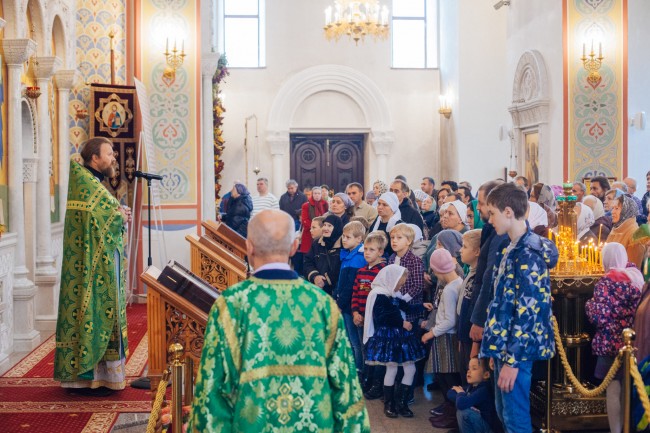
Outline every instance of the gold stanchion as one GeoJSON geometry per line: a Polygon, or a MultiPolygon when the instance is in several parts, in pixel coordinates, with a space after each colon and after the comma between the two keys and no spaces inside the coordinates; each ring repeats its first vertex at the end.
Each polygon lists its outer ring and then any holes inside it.
{"type": "Polygon", "coordinates": [[[624,345],[621,349],[623,356],[623,382],[622,386],[623,400],[623,433],[630,433],[630,421],[631,399],[631,375],[630,360],[634,357],[632,344],[635,334],[633,330],[627,327],[623,332],[623,339],[624,345]]]}
{"type": "Polygon", "coordinates": [[[174,432],[182,432],[182,392],[183,370],[183,365],[182,358],[184,354],[184,349],[182,345],[177,343],[174,343],[169,346],[168,352],[172,355],[173,359],[171,368],[172,372],[172,424],[174,432]]]}
{"type": "Polygon", "coordinates": [[[184,383],[184,404],[188,406],[192,405],[193,397],[193,389],[194,385],[193,376],[194,363],[192,358],[188,357],[185,360],[184,383]]]}

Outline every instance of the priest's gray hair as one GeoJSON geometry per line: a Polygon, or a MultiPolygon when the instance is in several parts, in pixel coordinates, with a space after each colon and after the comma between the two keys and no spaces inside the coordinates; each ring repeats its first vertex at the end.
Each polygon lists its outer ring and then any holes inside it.
{"type": "Polygon", "coordinates": [[[280,210],[270,209],[259,212],[251,219],[248,225],[248,239],[252,244],[255,250],[255,254],[260,257],[265,257],[283,255],[288,256],[291,250],[292,244],[295,238],[295,228],[293,218],[287,213],[280,210]]]}

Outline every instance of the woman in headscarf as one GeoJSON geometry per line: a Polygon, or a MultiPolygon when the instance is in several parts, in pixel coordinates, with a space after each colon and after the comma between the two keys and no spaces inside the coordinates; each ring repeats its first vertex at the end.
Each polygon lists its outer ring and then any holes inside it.
{"type": "Polygon", "coordinates": [[[539,204],[547,213],[548,223],[547,227],[550,229],[557,226],[557,216],[555,212],[557,204],[555,196],[550,186],[542,183],[538,183],[534,185],[530,195],[530,201],[539,204]]]}
{"type": "Polygon", "coordinates": [[[424,239],[422,231],[417,225],[413,224],[405,224],[412,228],[415,234],[414,240],[411,246],[411,250],[416,257],[422,259],[428,248],[430,241],[424,239]]]}
{"type": "Polygon", "coordinates": [[[590,240],[598,246],[598,237],[592,232],[591,228],[594,224],[595,221],[593,213],[590,207],[581,203],[576,203],[574,210],[577,215],[577,239],[582,244],[588,244],[590,240]]]}
{"type": "Polygon", "coordinates": [[[246,186],[240,183],[236,183],[231,190],[231,196],[228,205],[228,209],[223,219],[224,223],[244,237],[247,237],[247,226],[250,219],[253,208],[252,198],[246,186]]]}
{"type": "Polygon", "coordinates": [[[480,212],[478,210],[478,200],[472,200],[467,210],[467,222],[469,229],[479,229],[483,228],[484,223],[480,216],[480,212]]]}
{"type": "MultiPolygon", "coordinates": [[[[381,195],[387,192],[388,192],[389,188],[387,184],[380,180],[376,180],[373,184],[373,191],[374,193],[377,198],[381,197],[381,195]]],[[[373,203],[373,207],[377,208],[378,204],[378,199],[373,203]]]]}
{"type": "Polygon", "coordinates": [[[613,203],[613,200],[625,194],[625,192],[620,189],[616,188],[617,189],[612,189],[606,192],[605,195],[604,201],[603,203],[605,212],[611,212],[612,207],[613,203]]]}
{"type": "Polygon", "coordinates": [[[628,260],[633,263],[640,269],[645,251],[644,244],[633,241],[633,234],[638,228],[636,217],[638,213],[638,207],[632,198],[627,195],[622,195],[615,199],[612,206],[612,217],[613,227],[607,239],[607,242],[617,242],[623,245],[627,252],[628,260]]]}
{"type": "Polygon", "coordinates": [[[353,201],[349,198],[347,194],[343,193],[337,193],[332,198],[329,203],[329,212],[325,216],[331,215],[335,215],[341,218],[344,227],[349,221],[351,217],[354,216],[354,205],[353,201]]]}
{"type": "Polygon", "coordinates": [[[328,210],[328,203],[322,198],[322,188],[319,186],[314,186],[311,190],[311,195],[307,202],[303,203],[301,210],[301,216],[302,232],[301,243],[299,248],[299,252],[306,253],[310,250],[312,244],[312,240],[310,232],[311,223],[313,218],[324,215],[328,210]]]}
{"type": "MultiPolygon", "coordinates": [[[[596,330],[592,343],[593,353],[598,356],[596,365],[595,376],[603,380],[613,363],[616,356],[623,345],[622,331],[633,326],[635,312],[640,298],[643,285],[643,276],[635,266],[629,263],[625,247],[617,242],[606,243],[602,250],[605,275],[595,285],[593,298],[588,301],[585,306],[586,315],[595,326],[596,330]]],[[[607,388],[606,393],[607,413],[611,432],[621,432],[621,369],[607,388]]],[[[638,207],[634,201],[630,200],[638,213],[638,207]]]]}
{"type": "Polygon", "coordinates": [[[343,232],[343,225],[341,219],[335,215],[330,215],[325,218],[322,229],[322,234],[321,238],[313,242],[312,247],[304,257],[304,262],[303,269],[306,279],[321,288],[326,292],[331,295],[338,282],[341,261],[340,257],[341,241],[340,239],[343,232]]]}
{"type": "MultiPolygon", "coordinates": [[[[372,232],[377,231],[381,231],[385,232],[387,239],[390,239],[390,231],[396,224],[401,223],[401,213],[399,209],[399,201],[396,195],[391,192],[386,192],[381,195],[377,201],[378,206],[377,207],[378,216],[370,230],[372,232]]],[[[394,253],[389,241],[384,252],[384,257],[389,257],[394,253]]]]}
{"type": "Polygon", "coordinates": [[[594,222],[591,228],[592,233],[599,239],[599,243],[607,239],[612,228],[612,222],[611,217],[605,214],[603,203],[596,197],[592,195],[588,195],[583,198],[582,203],[592,209],[594,217],[594,222]]]}
{"type": "Polygon", "coordinates": [[[548,215],[546,211],[538,204],[529,200],[529,207],[527,220],[530,228],[533,232],[543,237],[548,237],[548,215]]]}

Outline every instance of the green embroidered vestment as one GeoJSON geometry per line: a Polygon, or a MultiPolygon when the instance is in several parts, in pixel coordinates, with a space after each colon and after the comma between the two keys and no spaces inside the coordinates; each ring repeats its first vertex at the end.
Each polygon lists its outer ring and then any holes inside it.
{"type": "Polygon", "coordinates": [[[56,347],[54,365],[54,379],[60,381],[77,381],[80,375],[89,372],[101,361],[115,361],[128,354],[125,307],[125,265],[116,262],[116,257],[123,261],[124,254],[123,237],[123,218],[119,208],[119,203],[89,170],[71,160],[67,207],[65,218],[61,286],[56,334],[56,347]]]}
{"type": "Polygon", "coordinates": [[[334,300],[317,287],[302,280],[266,280],[251,278],[228,289],[218,298],[209,315],[190,422],[191,432],[278,433],[300,431],[320,432],[370,432],[368,417],[343,319],[334,300]]]}

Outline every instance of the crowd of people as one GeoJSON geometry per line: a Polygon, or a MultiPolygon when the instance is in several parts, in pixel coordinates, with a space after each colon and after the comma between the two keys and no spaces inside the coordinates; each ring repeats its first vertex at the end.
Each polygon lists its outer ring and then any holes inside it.
{"type": "MultiPolygon", "coordinates": [[[[422,385],[424,373],[432,373],[445,401],[430,411],[432,426],[468,432],[531,432],[529,395],[533,361],[549,359],[555,354],[549,273],[559,258],[548,231],[557,231],[559,187],[541,183],[531,185],[522,175],[509,182],[494,180],[483,183],[475,194],[469,182],[444,181],[438,187],[432,177],[422,178],[418,188],[413,188],[402,175],[389,182],[376,181],[366,193],[362,184],[352,182],[344,192],[335,193],[324,185],[300,191],[296,180],[287,181],[287,192],[277,199],[268,191],[268,179],[260,178],[256,184],[260,196],[252,198],[242,183],[235,184],[222,210],[224,222],[246,237],[246,219],[241,216],[248,209],[248,217],[265,209],[280,209],[291,215],[301,243],[291,260],[294,271],[332,297],[340,310],[366,400],[383,398],[386,417],[413,417],[409,405],[414,399],[414,387],[422,385]]],[[[622,344],[620,332],[624,327],[636,327],[639,334],[647,336],[650,329],[647,289],[648,261],[650,175],[648,171],[647,190],[642,199],[636,197],[636,180],[629,178],[611,184],[606,177],[592,177],[589,189],[581,181],[573,184],[579,243],[603,243],[603,264],[606,272],[587,307],[587,315],[598,329],[592,345],[598,358],[595,376],[603,378],[622,344]]],[[[608,387],[608,411],[611,431],[620,431],[620,380],[608,387]]],[[[637,337],[639,361],[650,353],[650,345],[637,337]]]]}

